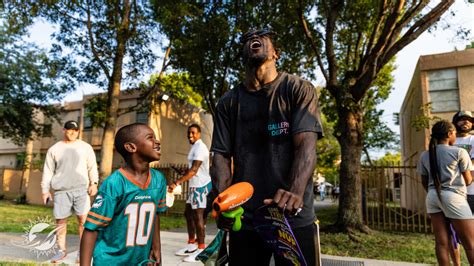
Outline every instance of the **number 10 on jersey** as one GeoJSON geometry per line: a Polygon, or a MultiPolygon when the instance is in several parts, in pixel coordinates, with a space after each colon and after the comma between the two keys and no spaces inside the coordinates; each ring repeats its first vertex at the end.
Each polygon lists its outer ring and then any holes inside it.
{"type": "Polygon", "coordinates": [[[128,216],[127,236],[126,241],[126,246],[146,245],[150,236],[155,216],[155,204],[151,202],[145,202],[141,204],[137,203],[132,203],[127,206],[124,213],[128,216]]]}

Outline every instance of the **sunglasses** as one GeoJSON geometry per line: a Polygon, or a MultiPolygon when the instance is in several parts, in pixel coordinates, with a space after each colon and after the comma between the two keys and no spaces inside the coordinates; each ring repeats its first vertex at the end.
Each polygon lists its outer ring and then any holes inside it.
{"type": "Polygon", "coordinates": [[[258,37],[272,35],[276,34],[272,31],[268,29],[260,29],[258,30],[252,30],[244,34],[241,38],[241,43],[244,44],[250,39],[254,36],[260,36],[258,37]]]}

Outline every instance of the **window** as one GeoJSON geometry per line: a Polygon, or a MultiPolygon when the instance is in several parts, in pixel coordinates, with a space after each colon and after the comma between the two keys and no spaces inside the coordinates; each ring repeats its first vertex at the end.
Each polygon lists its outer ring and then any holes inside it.
{"type": "Polygon", "coordinates": [[[431,102],[432,112],[444,112],[455,111],[459,110],[459,92],[457,76],[457,69],[443,69],[441,70],[430,71],[428,74],[429,84],[429,97],[431,102]]]}
{"type": "Polygon", "coordinates": [[[136,112],[136,122],[139,123],[148,124],[148,112],[136,112]]]}
{"type": "Polygon", "coordinates": [[[84,122],[83,129],[91,129],[92,127],[92,121],[90,117],[86,116],[84,116],[84,122]]]}

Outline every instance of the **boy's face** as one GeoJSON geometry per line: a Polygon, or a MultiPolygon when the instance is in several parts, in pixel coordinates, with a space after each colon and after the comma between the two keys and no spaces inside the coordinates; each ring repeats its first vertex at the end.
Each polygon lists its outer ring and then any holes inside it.
{"type": "Polygon", "coordinates": [[[138,132],[134,141],[136,148],[136,153],[146,161],[149,162],[156,161],[160,160],[161,155],[160,148],[160,141],[156,139],[153,130],[147,126],[143,126],[138,132]]]}
{"type": "Polygon", "coordinates": [[[454,129],[448,132],[448,144],[450,145],[454,145],[456,141],[456,133],[457,133],[455,129],[454,129]]]}

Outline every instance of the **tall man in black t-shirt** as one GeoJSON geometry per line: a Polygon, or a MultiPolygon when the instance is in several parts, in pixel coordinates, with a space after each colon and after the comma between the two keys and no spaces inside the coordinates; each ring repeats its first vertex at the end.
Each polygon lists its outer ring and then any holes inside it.
{"type": "MultiPolygon", "coordinates": [[[[273,253],[253,230],[253,214],[256,209],[265,204],[276,204],[287,212],[290,224],[308,265],[316,265],[316,243],[313,185],[312,177],[316,162],[315,146],[318,137],[322,137],[322,130],[319,115],[316,92],[311,83],[296,76],[277,71],[276,64],[279,54],[273,45],[270,30],[255,30],[247,33],[242,37],[243,49],[243,57],[246,73],[244,81],[223,96],[217,106],[211,151],[214,152],[212,175],[214,187],[220,192],[235,182],[249,181],[254,187],[254,195],[244,206],[245,211],[242,230],[238,232],[230,232],[230,265],[268,265],[273,253]],[[231,173],[231,163],[232,159],[234,168],[231,173]]],[[[282,258],[275,257],[276,265],[286,265],[282,258]]]]}

